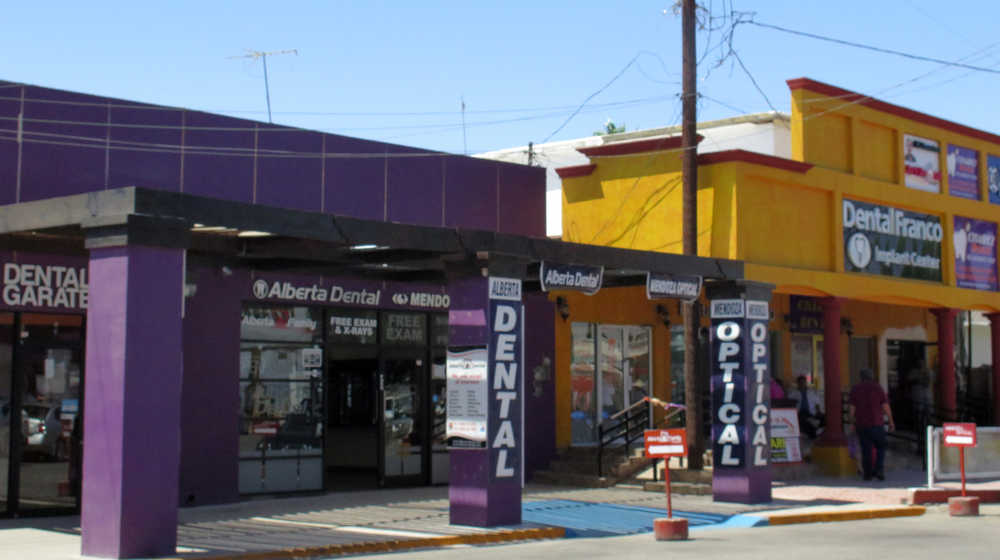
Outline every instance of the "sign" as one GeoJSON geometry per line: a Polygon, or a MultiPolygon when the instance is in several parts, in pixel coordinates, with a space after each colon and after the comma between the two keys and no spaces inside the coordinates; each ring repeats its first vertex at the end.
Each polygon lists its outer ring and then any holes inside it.
{"type": "Polygon", "coordinates": [[[3,266],[3,285],[0,294],[4,305],[11,307],[42,308],[70,310],[85,310],[88,304],[89,288],[87,266],[78,267],[14,262],[6,262],[3,266]]]}
{"type": "Polygon", "coordinates": [[[651,458],[658,458],[679,457],[687,455],[686,432],[684,428],[669,429],[644,430],[644,444],[646,457],[651,458]]]}
{"type": "Polygon", "coordinates": [[[904,134],[904,160],[905,182],[907,187],[919,190],[936,193],[940,192],[940,148],[938,142],[911,135],[904,134]]]}
{"type": "Polygon", "coordinates": [[[377,340],[378,326],[378,312],[369,310],[335,309],[330,311],[327,337],[330,342],[345,344],[375,344],[377,340]]]}
{"type": "Polygon", "coordinates": [[[975,447],[977,442],[976,431],[976,424],[972,423],[943,423],[943,437],[944,445],[950,447],[975,447]]]}
{"type": "Polygon", "coordinates": [[[427,332],[426,325],[426,315],[415,313],[392,313],[388,312],[383,314],[382,331],[382,340],[384,344],[401,345],[426,345],[427,332]]]}
{"type": "Polygon", "coordinates": [[[782,408],[780,409],[771,409],[771,420],[770,424],[771,430],[771,451],[770,462],[775,463],[787,463],[802,462],[800,443],[801,436],[797,411],[790,408],[782,408]]]}
{"type": "Polygon", "coordinates": [[[1000,157],[992,155],[987,155],[988,198],[989,202],[995,204],[1000,204],[1000,157]]]}
{"type": "Polygon", "coordinates": [[[978,165],[979,151],[949,144],[947,151],[946,164],[948,180],[948,190],[950,195],[979,201],[979,180],[978,165]]]}
{"type": "Polygon", "coordinates": [[[842,210],[844,245],[844,262],[846,271],[941,282],[941,243],[944,235],[940,217],[911,211],[844,198],[842,210]]]}
{"type": "Polygon", "coordinates": [[[700,296],[702,280],[701,276],[681,275],[647,272],[646,291],[649,300],[668,298],[680,299],[690,301],[696,300],[700,296]]]}
{"type": "MultiPolygon", "coordinates": [[[[523,443],[522,406],[523,328],[522,303],[491,292],[489,302],[489,322],[488,369],[489,373],[487,443],[490,450],[491,482],[507,480],[520,482],[521,478],[521,447],[523,443]]],[[[519,281],[514,278],[505,281],[519,281]]]]}
{"type": "Polygon", "coordinates": [[[455,444],[453,438],[479,443],[478,447],[486,447],[488,413],[487,408],[487,348],[481,347],[462,350],[448,350],[446,360],[446,424],[445,437],[451,446],[469,448],[467,444],[455,444]]]}
{"type": "Polygon", "coordinates": [[[822,334],[823,330],[823,308],[817,298],[802,296],[790,295],[790,307],[789,330],[795,333],[805,333],[822,334]]]}
{"type": "Polygon", "coordinates": [[[565,264],[542,261],[540,267],[540,282],[542,291],[562,290],[577,291],[590,295],[595,294],[602,287],[603,273],[603,266],[592,266],[565,264]]]}
{"type": "Polygon", "coordinates": [[[362,282],[346,279],[332,279],[321,277],[278,277],[256,277],[250,285],[250,295],[258,300],[320,304],[346,305],[363,307],[404,308],[427,310],[447,310],[450,306],[450,296],[441,289],[431,286],[421,289],[413,289],[412,284],[381,282],[362,282]]]}
{"type": "Polygon", "coordinates": [[[771,442],[768,434],[769,404],[768,337],[769,303],[765,301],[747,301],[735,299],[721,299],[711,301],[712,403],[712,431],[713,453],[716,469],[767,468],[771,442]]]}
{"type": "Polygon", "coordinates": [[[958,287],[963,288],[992,291],[998,291],[997,270],[997,251],[996,247],[997,231],[997,223],[977,220],[955,215],[954,220],[953,237],[956,283],[958,287]]]}

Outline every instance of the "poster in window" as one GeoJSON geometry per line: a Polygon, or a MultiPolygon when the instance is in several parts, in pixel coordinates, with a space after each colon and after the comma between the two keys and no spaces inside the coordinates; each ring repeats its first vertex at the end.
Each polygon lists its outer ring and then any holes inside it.
{"type": "Polygon", "coordinates": [[[988,194],[989,201],[994,204],[1000,204],[1000,157],[992,155],[987,155],[988,194]]]}
{"type": "Polygon", "coordinates": [[[998,290],[997,271],[997,254],[996,247],[997,223],[956,216],[954,218],[953,239],[956,283],[958,287],[979,290],[994,291],[998,290]]]}
{"type": "Polygon", "coordinates": [[[946,162],[948,181],[948,192],[953,196],[975,200],[979,200],[979,176],[978,163],[979,151],[949,144],[947,152],[946,162]]]}
{"type": "Polygon", "coordinates": [[[940,192],[940,147],[937,141],[906,134],[904,138],[904,159],[905,185],[910,188],[935,193],[940,192]]]}

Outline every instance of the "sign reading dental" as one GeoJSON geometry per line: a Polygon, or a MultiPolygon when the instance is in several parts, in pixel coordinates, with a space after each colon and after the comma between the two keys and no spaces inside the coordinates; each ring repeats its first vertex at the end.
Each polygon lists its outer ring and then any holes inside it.
{"type": "Polygon", "coordinates": [[[521,473],[522,417],[521,401],[522,397],[521,376],[523,345],[523,326],[522,322],[521,281],[517,279],[489,277],[489,324],[488,367],[490,376],[488,398],[489,416],[487,426],[490,461],[490,480],[520,480],[521,473]]]}
{"type": "Polygon", "coordinates": [[[83,310],[87,308],[89,289],[86,266],[77,268],[69,266],[8,262],[3,265],[2,301],[7,307],[44,308],[74,310],[83,310]]]}
{"type": "Polygon", "coordinates": [[[679,275],[648,272],[646,285],[647,291],[647,298],[651,300],[655,299],[672,298],[691,301],[698,298],[701,291],[702,278],[698,276],[679,275]]]}
{"type": "Polygon", "coordinates": [[[547,261],[542,261],[540,267],[540,282],[542,291],[562,290],[577,291],[590,295],[594,294],[602,287],[603,273],[603,267],[555,263],[547,261]]]}
{"type": "Polygon", "coordinates": [[[352,282],[340,280],[318,279],[314,280],[300,278],[284,279],[256,278],[250,286],[252,297],[261,300],[273,300],[283,302],[295,302],[348,305],[370,307],[394,307],[436,310],[447,310],[450,305],[450,298],[448,294],[436,292],[410,289],[380,282],[352,282]]]}
{"type": "Polygon", "coordinates": [[[844,198],[842,209],[845,271],[849,271],[940,282],[942,278],[941,263],[941,248],[943,230],[940,217],[887,206],[852,200],[844,198]]]}
{"type": "Polygon", "coordinates": [[[769,407],[768,334],[769,302],[738,299],[719,299],[711,301],[712,401],[712,443],[716,469],[744,469],[767,468],[771,444],[769,434],[769,407]]]}

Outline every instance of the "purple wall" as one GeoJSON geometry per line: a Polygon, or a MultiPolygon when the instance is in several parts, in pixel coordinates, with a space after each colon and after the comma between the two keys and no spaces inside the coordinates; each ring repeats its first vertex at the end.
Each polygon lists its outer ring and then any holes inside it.
{"type": "Polygon", "coordinates": [[[525,370],[524,375],[525,425],[532,428],[524,431],[526,479],[530,480],[535,471],[548,468],[549,462],[555,455],[555,395],[554,372],[555,363],[554,306],[543,293],[533,293],[524,295],[525,315],[525,370]]]}
{"type": "Polygon", "coordinates": [[[189,269],[187,283],[198,285],[195,295],[186,299],[183,326],[185,356],[181,406],[181,463],[179,498],[181,505],[201,505],[236,501],[239,497],[238,490],[239,393],[238,389],[239,363],[241,295],[250,281],[246,271],[235,270],[227,277],[219,267],[189,269]]]}
{"type": "Polygon", "coordinates": [[[163,107],[0,81],[4,93],[0,102],[0,137],[9,141],[0,142],[0,204],[127,186],[140,186],[280,207],[426,225],[468,227],[544,237],[545,169],[454,155],[175,108],[163,107]],[[24,133],[20,196],[16,184],[19,143],[8,140],[16,138],[16,118],[21,111],[23,93],[24,133]]]}

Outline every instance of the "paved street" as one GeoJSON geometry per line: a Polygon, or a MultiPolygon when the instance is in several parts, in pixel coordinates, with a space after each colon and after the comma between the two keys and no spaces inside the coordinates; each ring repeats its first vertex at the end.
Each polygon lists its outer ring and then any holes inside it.
{"type": "MultiPolygon", "coordinates": [[[[777,558],[796,558],[850,560],[910,560],[985,559],[997,558],[1000,547],[1000,505],[983,505],[979,518],[951,518],[944,506],[932,506],[924,516],[873,520],[779,526],[743,529],[703,530],[692,534],[692,539],[685,542],[656,542],[651,534],[593,539],[568,539],[478,547],[474,553],[477,560],[517,558],[521,560],[565,558],[576,560],[598,559],[667,558],[671,560],[710,559],[773,560],[777,558]]],[[[367,559],[424,560],[456,560],[469,558],[469,549],[465,547],[368,556],[367,559]]]]}

